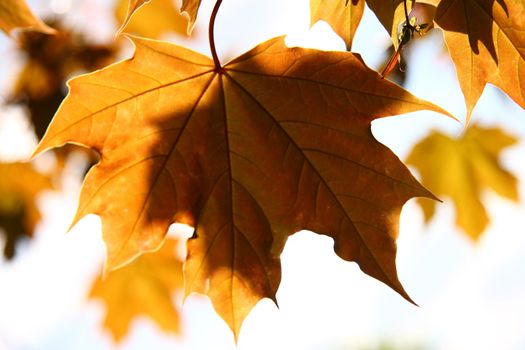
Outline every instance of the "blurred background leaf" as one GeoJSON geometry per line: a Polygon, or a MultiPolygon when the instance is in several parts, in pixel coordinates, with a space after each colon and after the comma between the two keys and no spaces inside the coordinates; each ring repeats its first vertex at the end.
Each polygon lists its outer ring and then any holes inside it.
{"type": "Polygon", "coordinates": [[[106,310],[104,322],[104,327],[109,330],[113,338],[117,342],[121,341],[129,331],[131,323],[136,317],[143,316],[151,318],[162,330],[179,333],[180,329],[180,312],[174,304],[173,297],[175,292],[182,293],[183,287],[182,262],[176,257],[175,252],[177,241],[173,239],[167,239],[159,251],[144,254],[131,263],[117,270],[108,273],[106,277],[99,276],[93,284],[90,294],[90,298],[103,300],[106,310]]]}
{"type": "MultiPolygon", "coordinates": [[[[485,128],[471,124],[459,138],[452,138],[438,131],[434,131],[427,137],[415,145],[407,159],[407,164],[415,167],[420,173],[422,183],[438,197],[450,198],[454,204],[456,213],[456,224],[473,240],[477,240],[488,225],[489,218],[482,199],[483,191],[490,188],[500,196],[518,202],[517,178],[512,174],[503,168],[500,162],[501,153],[510,146],[516,144],[518,140],[501,129],[495,128],[485,128]]],[[[434,215],[437,202],[418,198],[418,202],[422,208],[427,223],[434,215]]]]}
{"type": "Polygon", "coordinates": [[[32,237],[36,226],[41,217],[37,204],[38,195],[43,191],[52,189],[51,181],[49,177],[41,173],[36,171],[30,163],[0,163],[0,233],[5,234],[4,257],[10,259],[14,257],[17,243],[20,239],[32,237]]]}

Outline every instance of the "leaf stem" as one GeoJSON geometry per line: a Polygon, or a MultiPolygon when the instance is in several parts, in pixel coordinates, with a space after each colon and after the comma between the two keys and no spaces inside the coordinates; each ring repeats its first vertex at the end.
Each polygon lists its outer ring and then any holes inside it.
{"type": "Polygon", "coordinates": [[[403,1],[404,5],[404,11],[406,23],[408,24],[410,23],[409,18],[407,7],[407,0],[405,0],[403,1]]]}
{"type": "Polygon", "coordinates": [[[218,72],[222,72],[223,70],[219,59],[217,53],[215,45],[214,34],[214,29],[215,21],[217,14],[222,2],[222,0],[217,0],[215,4],[210,17],[209,28],[209,40],[211,52],[215,67],[215,71],[218,72]]]}

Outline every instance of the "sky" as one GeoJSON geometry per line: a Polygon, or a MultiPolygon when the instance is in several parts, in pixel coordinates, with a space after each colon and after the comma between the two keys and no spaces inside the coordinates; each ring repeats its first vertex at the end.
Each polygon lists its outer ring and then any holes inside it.
{"type": "MultiPolygon", "coordinates": [[[[473,244],[454,225],[454,211],[447,197],[438,208],[437,216],[427,226],[415,201],[409,201],[402,210],[397,262],[400,280],[419,307],[410,304],[386,286],[362,273],[356,264],[343,261],[334,254],[332,239],[309,232],[299,232],[289,239],[282,255],[282,281],[277,294],[279,309],[269,300],[262,300],[245,320],[237,349],[373,349],[386,342],[401,349],[525,349],[525,205],[512,203],[486,191],[483,196],[492,222],[478,243],[473,244]]],[[[77,205],[80,176],[75,170],[82,159],[71,160],[64,172],[65,190],[59,193],[47,193],[40,198],[43,219],[32,242],[21,247],[19,257],[13,262],[0,262],[0,349],[235,349],[232,335],[225,323],[215,314],[208,300],[201,296],[190,296],[183,305],[183,336],[164,334],[150,320],[138,318],[126,340],[116,346],[101,328],[103,304],[84,300],[93,278],[99,273],[105,252],[97,216],[88,216],[65,235],[77,205]]],[[[288,34],[286,44],[316,47],[327,50],[344,50],[344,44],[324,22],[309,29],[308,0],[225,0],[216,23],[217,46],[223,62],[274,36],[288,34]]],[[[461,119],[465,114],[464,102],[450,61],[443,49],[441,33],[436,32],[416,42],[408,52],[409,73],[406,88],[417,96],[440,105],[461,119]]],[[[461,135],[464,126],[438,114],[421,112],[374,121],[373,134],[403,160],[414,143],[435,129],[454,135],[461,135]]],[[[487,86],[473,114],[474,122],[487,126],[498,126],[525,141],[525,112],[496,88],[487,86]]],[[[70,8],[72,23],[81,29],[96,20],[103,24],[90,29],[94,40],[111,40],[114,22],[103,14],[112,3],[105,0],[36,0],[29,3],[41,14],[70,8]]],[[[23,111],[12,108],[0,110],[0,160],[22,159],[30,154],[36,142],[28,130],[23,111]]],[[[377,69],[390,38],[368,11],[357,35],[353,50],[361,53],[367,65],[377,69]]],[[[209,55],[205,34],[212,1],[203,1],[194,42],[177,36],[166,38],[209,55]]],[[[525,145],[523,141],[502,154],[503,165],[519,178],[519,193],[524,195],[525,145]]],[[[12,42],[0,35],[0,55],[7,58],[0,66],[0,95],[2,99],[16,69],[11,68],[17,61],[11,50],[12,42]]],[[[181,295],[174,295],[174,301],[180,303],[181,295]]],[[[173,235],[187,236],[188,230],[173,235]]]]}

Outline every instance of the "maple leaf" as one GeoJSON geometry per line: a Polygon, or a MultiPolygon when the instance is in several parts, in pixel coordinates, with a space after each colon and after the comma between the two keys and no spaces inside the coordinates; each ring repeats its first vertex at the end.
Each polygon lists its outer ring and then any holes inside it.
{"type": "MultiPolygon", "coordinates": [[[[482,128],[472,124],[461,137],[456,139],[435,131],[416,145],[407,159],[407,164],[413,165],[420,173],[422,182],[437,195],[450,197],[455,205],[457,225],[463,229],[471,239],[477,240],[485,229],[489,221],[486,211],[480,198],[484,189],[490,188],[503,197],[516,201],[518,197],[516,178],[510,173],[501,167],[499,160],[500,153],[506,148],[516,143],[518,139],[506,134],[503,130],[492,128],[482,128]]],[[[417,199],[424,213],[427,222],[433,217],[435,210],[435,202],[422,199],[417,199]]]]}
{"type": "MultiPolygon", "coordinates": [[[[182,0],[181,8],[180,9],[180,13],[186,14],[188,18],[188,22],[186,31],[188,35],[192,33],[196,20],[198,12],[201,2],[201,0],[182,0]]],[[[145,4],[150,2],[152,0],[129,0],[128,10],[123,23],[119,31],[119,32],[123,30],[127,25],[131,18],[137,11],[140,8],[145,4]]],[[[155,0],[155,2],[161,1],[163,0],[155,0]]]]}
{"type": "Polygon", "coordinates": [[[10,36],[11,32],[16,29],[31,30],[38,31],[49,34],[55,33],[55,30],[45,24],[40,20],[34,16],[30,9],[24,0],[2,0],[0,3],[0,29],[10,36]]]}
{"type": "Polygon", "coordinates": [[[331,25],[336,34],[343,38],[345,42],[347,50],[350,51],[353,39],[358,26],[363,14],[365,4],[364,0],[359,0],[354,3],[353,1],[347,4],[340,0],[332,0],[328,1],[318,0],[310,0],[311,25],[322,19],[331,25]]]}
{"type": "Polygon", "coordinates": [[[31,237],[41,216],[36,203],[36,198],[42,191],[52,189],[52,185],[50,179],[46,176],[34,170],[30,163],[0,163],[0,228],[3,228],[6,239],[4,250],[4,256],[9,259],[13,257],[15,253],[15,248],[17,241],[23,237],[31,237]]]}
{"type": "Polygon", "coordinates": [[[175,307],[172,298],[175,291],[183,289],[182,262],[175,256],[175,248],[177,243],[176,239],[167,239],[161,249],[157,252],[144,254],[129,265],[110,273],[103,279],[101,275],[96,279],[90,292],[90,298],[102,300],[106,306],[106,313],[103,326],[110,331],[115,341],[121,341],[127,333],[132,321],[139,316],[147,316],[157,323],[162,329],[168,331],[179,332],[179,310],[175,307]]]}
{"type": "Polygon", "coordinates": [[[88,213],[100,214],[108,253],[107,267],[112,268],[125,264],[142,252],[155,249],[160,245],[168,227],[173,221],[195,226],[195,233],[188,243],[188,255],[185,267],[186,294],[197,292],[207,294],[219,314],[237,335],[243,320],[252,307],[263,297],[274,298],[280,281],[280,254],[288,235],[305,228],[334,238],[336,253],[345,260],[357,262],[363,271],[387,284],[409,300],[397,277],[395,258],[399,211],[408,198],[432,195],[420,185],[392,152],[373,138],[370,128],[372,119],[424,109],[447,113],[438,107],[418,99],[396,85],[384,80],[355,54],[286,47],[283,38],[273,39],[260,45],[219,69],[210,58],[173,44],[132,37],[137,49],[133,58],[70,81],[70,93],[59,109],[35,154],[71,141],[101,152],[101,162],[90,170],[83,186],[75,222],[88,213]]]}
{"type": "Polygon", "coordinates": [[[129,18],[127,13],[129,5],[129,0],[119,0],[116,5],[115,14],[117,21],[125,24],[121,30],[134,34],[151,38],[160,38],[164,33],[175,32],[181,34],[186,34],[187,20],[179,12],[176,8],[173,0],[157,0],[153,1],[129,18]]]}
{"type": "Polygon", "coordinates": [[[468,120],[486,84],[491,83],[499,87],[511,97],[516,103],[525,109],[525,35],[525,5],[523,1],[484,0],[444,0],[439,3],[436,14],[435,21],[444,31],[444,38],[454,64],[459,81],[466,103],[468,120]]]}

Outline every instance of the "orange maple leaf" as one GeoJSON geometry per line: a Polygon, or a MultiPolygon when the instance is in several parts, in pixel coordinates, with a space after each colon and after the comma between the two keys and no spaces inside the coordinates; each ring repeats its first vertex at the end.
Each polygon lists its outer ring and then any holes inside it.
{"type": "Polygon", "coordinates": [[[102,217],[104,239],[108,248],[107,268],[121,267],[142,252],[159,248],[170,223],[181,222],[195,226],[195,233],[188,243],[188,255],[185,267],[186,293],[199,292],[209,295],[217,311],[237,335],[247,313],[262,297],[274,298],[280,281],[280,254],[288,236],[304,228],[335,238],[335,252],[345,260],[356,261],[364,272],[384,282],[409,300],[398,279],[395,264],[398,218],[402,205],[413,196],[433,196],[417,182],[399,159],[386,147],[375,140],[370,129],[371,121],[377,118],[425,109],[445,113],[441,108],[415,97],[396,85],[384,80],[355,54],[286,47],[282,37],[261,44],[223,67],[217,68],[210,58],[173,44],[132,37],[137,49],[133,58],[70,81],[70,92],[54,118],[35,154],[71,141],[99,151],[102,160],[86,176],[75,222],[90,212],[102,217]]]}
{"type": "Polygon", "coordinates": [[[436,14],[435,21],[444,31],[444,35],[447,46],[455,66],[460,85],[464,95],[467,109],[467,119],[470,119],[473,108],[481,95],[486,84],[491,83],[499,87],[524,109],[525,107],[525,34],[525,3],[521,1],[487,0],[444,0],[439,3],[436,14]]]}

